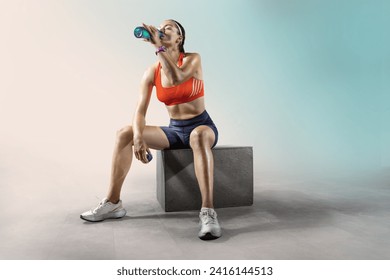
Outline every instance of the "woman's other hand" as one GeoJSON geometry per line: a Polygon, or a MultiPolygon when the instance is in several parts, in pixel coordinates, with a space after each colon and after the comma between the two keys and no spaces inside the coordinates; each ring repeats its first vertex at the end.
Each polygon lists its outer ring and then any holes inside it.
{"type": "Polygon", "coordinates": [[[147,25],[143,23],[143,27],[147,29],[151,36],[150,40],[145,40],[143,41],[147,41],[153,44],[154,46],[159,47],[162,45],[160,36],[159,31],[156,27],[151,25],[147,25]]]}
{"type": "Polygon", "coordinates": [[[146,164],[146,163],[150,163],[149,162],[147,158],[147,153],[150,153],[150,151],[148,147],[142,138],[135,138],[134,141],[134,153],[136,158],[142,162],[146,164]]]}

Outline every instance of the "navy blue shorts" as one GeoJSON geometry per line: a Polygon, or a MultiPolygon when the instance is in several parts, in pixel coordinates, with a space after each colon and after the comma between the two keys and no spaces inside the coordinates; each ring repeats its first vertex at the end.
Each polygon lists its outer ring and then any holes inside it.
{"type": "Polygon", "coordinates": [[[190,148],[190,134],[192,130],[201,125],[205,125],[210,127],[214,131],[215,135],[215,141],[212,147],[216,146],[218,139],[218,131],[214,123],[210,117],[206,110],[204,112],[197,116],[193,118],[184,120],[179,120],[171,119],[169,126],[161,126],[161,130],[162,129],[166,135],[170,144],[170,149],[181,149],[190,148]]]}

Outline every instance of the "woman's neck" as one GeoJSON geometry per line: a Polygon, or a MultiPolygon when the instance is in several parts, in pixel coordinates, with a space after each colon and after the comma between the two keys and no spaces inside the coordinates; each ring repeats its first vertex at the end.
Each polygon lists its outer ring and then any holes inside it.
{"type": "Polygon", "coordinates": [[[174,61],[178,61],[180,55],[180,51],[177,49],[172,49],[168,48],[167,51],[167,52],[174,61]]]}

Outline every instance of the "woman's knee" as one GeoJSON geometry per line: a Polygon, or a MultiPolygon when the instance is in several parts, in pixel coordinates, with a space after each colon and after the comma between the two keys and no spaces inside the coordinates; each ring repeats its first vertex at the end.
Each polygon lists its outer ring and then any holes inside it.
{"type": "Polygon", "coordinates": [[[120,142],[129,142],[133,140],[133,130],[132,126],[125,126],[117,131],[117,141],[120,142]]]}
{"type": "Polygon", "coordinates": [[[210,145],[212,136],[210,134],[206,129],[195,129],[191,132],[190,137],[190,146],[193,148],[200,148],[209,147],[210,145]]]}

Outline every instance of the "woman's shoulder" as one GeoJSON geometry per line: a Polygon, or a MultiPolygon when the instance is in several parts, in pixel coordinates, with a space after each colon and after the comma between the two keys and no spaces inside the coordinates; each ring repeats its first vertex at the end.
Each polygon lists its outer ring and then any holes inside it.
{"type": "Polygon", "coordinates": [[[192,58],[200,58],[200,54],[195,52],[187,53],[188,52],[184,53],[184,57],[190,58],[194,59],[192,58]]]}
{"type": "Polygon", "coordinates": [[[156,62],[148,67],[145,71],[147,73],[152,73],[154,74],[158,68],[159,64],[159,61],[156,62]]]}
{"type": "Polygon", "coordinates": [[[194,53],[185,53],[184,55],[183,62],[186,61],[191,63],[191,64],[195,63],[200,64],[201,58],[200,54],[198,53],[192,52],[194,53]]]}
{"type": "Polygon", "coordinates": [[[153,83],[154,81],[156,72],[158,64],[158,62],[157,62],[152,65],[146,68],[143,75],[143,80],[148,81],[146,82],[153,83]]]}

